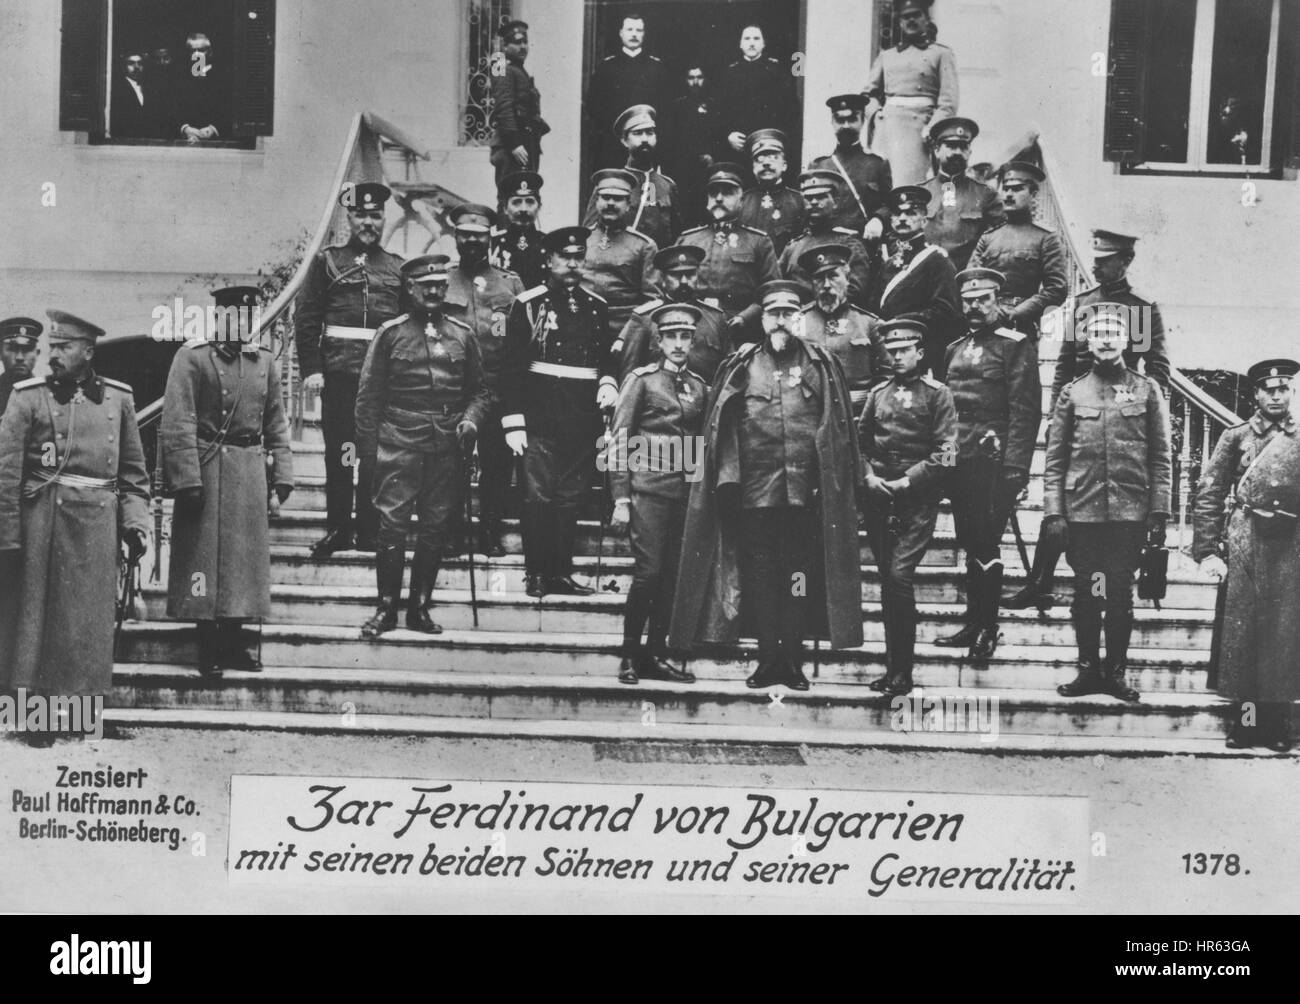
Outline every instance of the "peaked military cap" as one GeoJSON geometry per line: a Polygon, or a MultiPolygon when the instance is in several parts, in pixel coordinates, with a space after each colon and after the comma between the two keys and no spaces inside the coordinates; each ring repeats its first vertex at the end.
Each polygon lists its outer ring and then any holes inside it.
{"type": "Polygon", "coordinates": [[[799,180],[801,193],[805,195],[833,191],[842,180],[837,172],[824,169],[812,169],[801,173],[799,180]]]}
{"type": "Polygon", "coordinates": [[[1037,165],[1027,161],[1013,160],[1004,164],[998,169],[997,176],[1000,180],[1011,177],[1032,181],[1037,184],[1041,184],[1045,179],[1046,175],[1042,168],[1037,165]]]}
{"type": "Polygon", "coordinates": [[[931,193],[923,187],[912,185],[895,187],[888,195],[885,201],[890,208],[897,212],[925,209],[931,200],[931,193]]]}
{"type": "Polygon", "coordinates": [[[729,162],[718,162],[713,167],[707,180],[707,188],[722,186],[744,188],[744,170],[736,164],[729,162]]]}
{"type": "Polygon", "coordinates": [[[663,249],[656,254],[653,261],[655,267],[661,272],[669,272],[692,271],[700,267],[706,256],[705,249],[691,245],[678,245],[663,249]]]}
{"type": "Polygon", "coordinates": [[[502,24],[498,29],[498,34],[505,43],[528,41],[529,24],[521,20],[511,20],[502,24]]]}
{"type": "Polygon", "coordinates": [[[509,174],[504,177],[498,187],[498,195],[503,201],[512,197],[532,197],[539,198],[544,182],[541,176],[535,172],[529,171],[517,171],[509,174]]]}
{"type": "Polygon", "coordinates": [[[0,321],[0,342],[17,341],[30,341],[34,347],[45,328],[41,323],[33,319],[25,317],[15,317],[0,321]]]}
{"type": "Polygon", "coordinates": [[[921,318],[910,315],[901,315],[896,318],[882,323],[877,329],[886,348],[898,345],[920,343],[928,331],[926,323],[921,318]]]}
{"type": "Polygon", "coordinates": [[[449,268],[450,259],[447,255],[435,254],[415,257],[405,262],[401,267],[402,275],[406,278],[410,278],[422,283],[429,282],[448,282],[450,278],[449,268]]]}
{"type": "Polygon", "coordinates": [[[1133,308],[1126,304],[1113,301],[1105,301],[1081,308],[1079,312],[1086,315],[1082,320],[1082,325],[1085,335],[1090,337],[1094,334],[1117,333],[1128,335],[1130,328],[1130,313],[1133,308]]]}
{"type": "Polygon", "coordinates": [[[797,262],[799,268],[807,274],[815,276],[833,269],[848,265],[852,255],[852,251],[848,246],[840,244],[827,244],[809,250],[801,254],[797,262]]]}
{"type": "Polygon", "coordinates": [[[629,197],[637,185],[636,177],[626,170],[619,168],[607,168],[596,172],[591,179],[596,194],[620,194],[629,197]]]}
{"type": "Polygon", "coordinates": [[[614,133],[616,137],[621,138],[628,132],[633,130],[657,126],[657,113],[654,107],[648,104],[636,104],[623,111],[617,118],[614,125],[614,133]]]}
{"type": "Polygon", "coordinates": [[[787,142],[786,134],[777,128],[764,128],[753,132],[747,137],[745,142],[751,158],[767,152],[778,152],[785,153],[787,142]]]}
{"type": "Polygon", "coordinates": [[[930,126],[930,136],[933,144],[937,145],[946,140],[972,141],[979,135],[979,128],[976,122],[968,118],[956,116],[942,119],[930,126]]]}
{"type": "Polygon", "coordinates": [[[368,211],[381,210],[391,195],[391,191],[385,184],[374,182],[348,182],[344,185],[338,201],[345,209],[356,211],[368,211]]]}
{"type": "Polygon", "coordinates": [[[217,307],[250,307],[259,303],[260,291],[257,287],[249,286],[232,286],[211,292],[217,307]]]}
{"type": "Polygon", "coordinates": [[[1259,388],[1269,389],[1290,382],[1300,369],[1300,362],[1289,359],[1274,359],[1258,362],[1248,370],[1247,377],[1259,388]]]}
{"type": "Polygon", "coordinates": [[[869,98],[865,95],[860,93],[844,93],[827,98],[825,104],[832,112],[850,110],[856,112],[863,111],[869,102],[869,98]]]}
{"type": "Polygon", "coordinates": [[[587,228],[579,226],[569,226],[552,231],[544,236],[542,247],[549,254],[581,254],[585,255],[591,231],[587,228]]]}
{"type": "Polygon", "coordinates": [[[1092,229],[1092,247],[1095,256],[1103,257],[1134,250],[1135,245],[1139,238],[1104,229],[1092,229]]]}
{"type": "Polygon", "coordinates": [[[807,299],[808,290],[801,284],[794,281],[781,279],[769,281],[761,286],[758,292],[764,310],[783,307],[795,309],[799,309],[807,299]]]}
{"type": "Polygon", "coordinates": [[[955,277],[962,297],[978,297],[989,291],[999,291],[1006,281],[1004,274],[996,270],[988,268],[969,268],[959,273],[955,277]]]}
{"type": "Polygon", "coordinates": [[[49,330],[49,342],[55,344],[79,340],[87,341],[93,344],[106,333],[103,329],[80,318],[60,310],[47,310],[47,316],[52,323],[49,330]]]}
{"type": "Polygon", "coordinates": [[[689,304],[676,303],[662,305],[651,313],[651,319],[660,331],[685,330],[694,331],[702,315],[699,308],[689,304]]]}
{"type": "Polygon", "coordinates": [[[456,230],[471,233],[489,233],[497,218],[495,211],[485,205],[469,203],[465,203],[454,208],[448,214],[448,219],[456,230]]]}

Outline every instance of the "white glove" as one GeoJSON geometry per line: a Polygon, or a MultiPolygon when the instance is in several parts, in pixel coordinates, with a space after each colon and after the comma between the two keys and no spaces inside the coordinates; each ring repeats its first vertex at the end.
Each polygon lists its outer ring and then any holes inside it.
{"type": "Polygon", "coordinates": [[[303,383],[303,389],[318,392],[323,389],[324,377],[324,373],[317,373],[306,377],[303,383]]]}
{"type": "Polygon", "coordinates": [[[510,430],[505,435],[505,440],[508,447],[514,456],[522,456],[527,449],[528,443],[526,431],[522,429],[510,430]]]}
{"type": "Polygon", "coordinates": [[[618,390],[611,384],[606,383],[600,386],[597,393],[597,405],[599,409],[603,411],[613,409],[617,403],[618,397],[618,390]]]}
{"type": "Polygon", "coordinates": [[[630,502],[626,500],[622,500],[615,503],[612,513],[611,520],[611,524],[616,527],[622,527],[627,526],[630,522],[630,502]]]}
{"type": "Polygon", "coordinates": [[[875,241],[880,239],[883,234],[883,223],[879,217],[872,217],[866,224],[864,228],[864,238],[870,241],[875,241]]]}
{"type": "Polygon", "coordinates": [[[1210,555],[1201,561],[1198,567],[1202,575],[1213,580],[1218,581],[1222,580],[1227,574],[1227,567],[1224,561],[1216,555],[1210,555]]]}

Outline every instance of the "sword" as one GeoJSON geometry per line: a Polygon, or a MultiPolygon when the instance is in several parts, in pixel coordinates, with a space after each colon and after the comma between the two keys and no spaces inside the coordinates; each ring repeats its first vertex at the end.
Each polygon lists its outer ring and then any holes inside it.
{"type": "MultiPolygon", "coordinates": [[[[600,518],[601,530],[598,545],[598,553],[597,568],[595,579],[595,587],[598,594],[601,590],[601,581],[602,574],[604,541],[609,527],[612,514],[612,486],[607,462],[602,481],[605,496],[601,502],[600,518]]],[[[605,411],[603,414],[605,447],[607,451],[612,440],[612,417],[609,411],[605,411]]]]}
{"type": "Polygon", "coordinates": [[[473,448],[469,447],[463,451],[464,482],[465,512],[465,531],[467,539],[468,566],[470,583],[471,605],[474,629],[478,629],[479,623],[474,548],[472,529],[473,516],[472,511],[472,483],[471,472],[473,448]]]}
{"type": "Polygon", "coordinates": [[[134,607],[138,593],[137,576],[139,559],[128,559],[122,562],[120,571],[121,583],[116,608],[113,649],[114,662],[118,661],[122,628],[128,610],[134,607]]]}
{"type": "Polygon", "coordinates": [[[1027,575],[1031,574],[1031,565],[1018,517],[1018,511],[1014,506],[1010,512],[1010,522],[1022,564],[1027,575]]]}

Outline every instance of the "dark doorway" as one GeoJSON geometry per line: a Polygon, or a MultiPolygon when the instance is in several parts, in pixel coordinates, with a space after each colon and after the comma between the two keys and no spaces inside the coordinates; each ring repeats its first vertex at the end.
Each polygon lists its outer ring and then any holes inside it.
{"type": "MultiPolygon", "coordinates": [[[[796,68],[795,54],[803,51],[804,18],[803,3],[782,0],[587,0],[584,72],[584,92],[597,64],[620,49],[619,31],[625,14],[640,14],[646,21],[645,50],[661,59],[667,69],[672,99],[686,95],[686,73],[693,66],[701,66],[714,93],[722,71],[741,57],[739,42],[743,27],[756,24],[763,29],[766,45],[764,56],[774,57],[788,72],[796,68]]],[[[791,173],[797,173],[802,162],[800,133],[803,97],[803,76],[790,72],[796,111],[790,133],[791,148],[787,157],[791,173]]],[[[587,193],[587,180],[594,169],[598,137],[591,135],[597,123],[584,130],[582,154],[584,201],[587,193]]],[[[685,153],[675,142],[661,109],[661,150],[666,170],[685,153]]],[[[715,151],[720,159],[733,159],[748,168],[744,155],[724,147],[715,151]]]]}

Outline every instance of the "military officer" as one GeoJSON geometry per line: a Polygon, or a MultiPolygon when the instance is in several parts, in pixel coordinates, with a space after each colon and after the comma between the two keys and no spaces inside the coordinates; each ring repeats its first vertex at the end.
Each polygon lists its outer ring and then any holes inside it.
{"type": "MultiPolygon", "coordinates": [[[[71,314],[51,309],[49,330],[50,376],[17,382],[0,425],[0,555],[4,559],[5,591],[13,596],[0,627],[0,689],[49,696],[104,696],[111,684],[119,547],[124,543],[133,562],[145,554],[148,529],[149,481],[129,386],[94,374],[94,345],[104,330],[71,314]]],[[[28,741],[35,745],[51,745],[53,734],[30,733],[28,741]]]]}
{"type": "Polygon", "coordinates": [[[790,68],[766,53],[766,39],[761,26],[751,24],[743,27],[739,44],[742,58],[730,64],[720,75],[718,108],[723,142],[735,153],[743,151],[746,137],[761,128],[778,128],[790,136],[798,125],[797,102],[790,68]]]}
{"type": "Polygon", "coordinates": [[[779,277],[777,258],[771,239],[764,232],[739,222],[743,183],[741,168],[732,162],[715,163],[707,183],[708,210],[712,218],[711,224],[686,230],[678,240],[679,245],[697,246],[706,252],[700,268],[698,295],[707,302],[716,302],[726,315],[734,343],[743,340],[746,328],[756,328],[761,312],[756,295],[760,286],[779,277]]]}
{"type": "Polygon", "coordinates": [[[881,580],[882,608],[886,638],[886,675],[870,683],[871,688],[894,696],[911,690],[917,622],[914,574],[932,540],[945,483],[956,458],[957,416],[951,390],[924,372],[924,321],[907,317],[881,323],[882,337],[893,366],[893,377],[870,390],[859,424],[859,441],[863,454],[866,478],[866,527],[881,580]]]}
{"type": "Polygon", "coordinates": [[[540,95],[533,77],[523,68],[529,49],[528,23],[513,19],[502,25],[499,30],[505,62],[501,73],[493,73],[491,81],[492,90],[494,131],[490,158],[496,169],[496,180],[499,185],[506,175],[521,170],[539,170],[541,150],[540,141],[551,129],[540,114],[540,95]]]}
{"type": "MultiPolygon", "coordinates": [[[[1093,230],[1094,272],[1099,284],[1068,299],[1063,312],[1065,325],[1052,387],[1052,402],[1056,400],[1064,386],[1088,372],[1092,362],[1086,339],[1079,337],[1083,325],[1101,302],[1124,302],[1130,309],[1128,346],[1125,350],[1125,363],[1131,369],[1153,377],[1168,398],[1170,366],[1166,351],[1163,325],[1158,307],[1134,293],[1127,281],[1126,274],[1133,257],[1137,238],[1104,230],[1093,230]]],[[[1041,610],[1050,608],[1056,602],[1052,592],[1056,570],[1062,551],[1040,540],[1036,549],[1026,585],[1007,600],[1005,605],[1016,610],[1036,606],[1041,610]]]]}
{"type": "Polygon", "coordinates": [[[871,242],[880,240],[888,221],[887,195],[894,188],[889,163],[877,154],[864,150],[861,141],[868,98],[861,94],[840,94],[827,99],[826,104],[830,110],[837,143],[834,152],[810,161],[809,168],[834,171],[842,181],[848,197],[840,200],[834,223],[871,242]]]}
{"type": "Polygon", "coordinates": [[[1292,746],[1292,707],[1300,689],[1297,685],[1297,654],[1300,650],[1300,618],[1295,617],[1297,584],[1300,580],[1300,535],[1296,530],[1300,504],[1300,429],[1294,414],[1294,379],[1300,363],[1287,359],[1271,359],[1253,365],[1247,373],[1255,388],[1257,410],[1249,422],[1225,431],[1201,477],[1195,503],[1195,528],[1192,552],[1205,575],[1227,581],[1216,647],[1218,654],[1217,692],[1235,703],[1228,720],[1227,747],[1263,746],[1286,753],[1292,746]]]}
{"type": "Polygon", "coordinates": [[[934,174],[922,185],[930,195],[925,234],[930,242],[943,248],[957,270],[965,270],[981,234],[1005,220],[1002,205],[997,193],[989,186],[966,173],[971,157],[971,144],[980,131],[978,125],[970,118],[950,117],[935,122],[930,129],[934,174]]]}
{"type": "Polygon", "coordinates": [[[703,474],[691,486],[670,640],[679,649],[701,642],[734,642],[741,631],[741,609],[758,639],[758,667],[746,682],[751,689],[783,684],[799,691],[810,687],[803,673],[805,630],[827,626],[832,648],[856,647],[862,643],[861,585],[855,495],[863,480],[848,388],[842,369],[826,349],[797,336],[805,290],[798,283],[778,279],[762,287],[764,340],[734,352],[715,378],[706,413],[703,474]]]}
{"type": "Polygon", "coordinates": [[[524,457],[525,496],[523,523],[528,596],[540,597],[549,593],[586,596],[593,591],[572,580],[572,561],[580,505],[587,492],[594,468],[601,412],[612,410],[617,400],[616,367],[605,300],[581,285],[591,234],[585,227],[567,227],[548,234],[546,244],[550,277],[545,285],[528,290],[516,300],[507,322],[507,370],[501,386],[507,444],[515,455],[524,457]]]}
{"type": "Polygon", "coordinates": [[[15,384],[32,378],[39,350],[39,338],[44,329],[38,321],[24,317],[16,317],[0,321],[0,358],[5,370],[0,375],[0,417],[4,413],[15,384]]]}
{"type": "Polygon", "coordinates": [[[805,206],[805,229],[788,244],[780,256],[779,267],[782,277],[810,286],[812,278],[802,270],[799,263],[807,252],[831,244],[846,246],[852,251],[849,266],[849,299],[860,304],[865,303],[872,281],[869,249],[851,229],[834,225],[837,209],[837,191],[843,185],[835,172],[817,169],[804,172],[800,178],[800,187],[805,206]]]}
{"type": "Polygon", "coordinates": [[[1072,615],[1079,651],[1077,678],[1057,688],[1064,697],[1103,692],[1127,701],[1138,701],[1138,693],[1126,683],[1127,655],[1133,624],[1133,579],[1144,543],[1163,546],[1171,505],[1171,466],[1169,412],[1156,381],[1128,369],[1122,354],[1129,335],[1127,306],[1102,303],[1084,326],[1093,358],[1089,374],[1066,386],[1055,404],[1046,459],[1043,537],[1066,546],[1075,581],[1072,615]],[[1104,613],[1106,659],[1099,658],[1104,613]]]}
{"type": "Polygon", "coordinates": [[[1063,246],[1057,234],[1033,222],[1032,202],[1046,174],[1036,164],[1013,160],[1002,166],[998,171],[999,191],[1005,214],[1005,222],[986,231],[979,239],[969,262],[969,267],[994,269],[1007,277],[1001,292],[1001,324],[1021,330],[1036,340],[1039,335],[1039,326],[1045,310],[1063,304],[1067,293],[1068,283],[1063,246]]]}
{"type": "Polygon", "coordinates": [[[934,40],[931,33],[930,9],[933,0],[896,0],[895,5],[902,36],[896,47],[882,49],[872,67],[864,92],[880,104],[875,126],[875,149],[889,161],[894,185],[914,185],[922,183],[929,172],[925,143],[926,132],[932,122],[956,115],[958,108],[959,90],[955,58],[952,50],[934,40]]]}
{"type": "Polygon", "coordinates": [[[500,425],[500,401],[495,399],[503,369],[506,321],[512,304],[524,289],[519,277],[512,272],[495,267],[488,260],[490,234],[497,217],[489,207],[467,203],[453,210],[448,217],[454,228],[459,262],[450,271],[445,307],[448,314],[468,324],[476,337],[480,351],[485,381],[494,394],[493,406],[478,425],[477,447],[479,459],[480,522],[476,545],[487,557],[499,557],[505,554],[500,537],[507,494],[515,464],[500,425]]]}
{"type": "Polygon", "coordinates": [[[776,129],[762,129],[751,134],[746,141],[756,185],[743,194],[739,219],[741,224],[763,231],[772,239],[775,250],[778,256],[791,238],[802,231],[804,220],[804,202],[800,193],[783,184],[787,167],[785,134],[776,129]]]}
{"type": "Polygon", "coordinates": [[[542,177],[534,172],[516,172],[504,178],[498,187],[498,199],[501,222],[492,228],[489,260],[494,267],[513,272],[519,276],[526,289],[544,282],[546,273],[545,256],[542,250],[543,234],[536,225],[541,203],[542,177]]]}
{"type": "Polygon", "coordinates": [[[702,310],[693,304],[671,303],[659,306],[650,317],[657,333],[659,359],[633,371],[623,383],[611,427],[611,442],[608,455],[614,506],[612,524],[629,527],[635,566],[624,617],[624,643],[618,678],[621,683],[636,684],[641,677],[687,683],[695,682],[693,675],[667,662],[666,638],[670,619],[689,487],[687,480],[687,450],[694,450],[699,440],[708,388],[703,379],[688,368],[688,353],[702,310]],[[626,445],[635,439],[637,450],[647,452],[649,463],[633,462],[626,445]],[[649,632],[645,646],[641,642],[648,620],[649,632]]]}
{"type": "MultiPolygon", "coordinates": [[[[627,162],[623,170],[633,176],[629,228],[647,236],[659,247],[669,246],[681,229],[681,210],[676,183],[658,170],[658,131],[656,110],[650,105],[642,104],[623,110],[614,124],[614,131],[627,151],[627,162]]],[[[600,215],[597,191],[593,190],[582,224],[592,229],[600,224],[600,215]]]]}
{"type": "Polygon", "coordinates": [[[943,249],[928,242],[925,231],[925,212],[930,196],[926,190],[917,186],[902,186],[889,193],[890,230],[880,249],[881,267],[877,270],[871,301],[877,313],[883,318],[890,319],[906,314],[921,317],[927,330],[926,353],[938,378],[944,378],[943,364],[948,345],[963,329],[956,283],[956,271],[943,249]]]}
{"type": "Polygon", "coordinates": [[[1016,499],[1027,484],[1042,413],[1041,390],[1036,342],[1024,333],[1000,325],[999,294],[1005,278],[994,270],[971,268],[956,276],[970,333],[947,348],[946,378],[957,408],[959,442],[957,460],[950,485],[957,542],[966,554],[967,607],[962,628],[952,635],[936,639],[936,645],[968,649],[971,659],[986,660],[993,656],[999,639],[998,616],[1003,567],[1000,555],[1001,539],[1016,499]]]}
{"type": "Polygon", "coordinates": [[[604,58],[597,66],[589,81],[583,108],[585,119],[585,135],[592,140],[591,149],[596,153],[595,167],[615,166],[625,159],[624,151],[608,132],[609,125],[622,110],[637,104],[647,104],[658,109],[666,108],[671,92],[669,71],[659,57],[650,54],[645,50],[646,23],[644,17],[633,13],[622,18],[619,32],[620,50],[604,58]]]}
{"type": "Polygon", "coordinates": [[[267,504],[270,486],[282,504],[294,489],[293,466],[278,369],[269,347],[258,347],[260,333],[251,319],[258,303],[258,288],[241,286],[214,291],[215,306],[223,311],[222,323],[209,337],[191,340],[174,356],[165,393],[159,441],[165,480],[175,498],[169,571],[168,616],[197,623],[198,670],[207,675],[226,669],[257,672],[261,666],[248,652],[241,639],[241,623],[270,616],[270,570],[267,504]]]}
{"type": "Polygon", "coordinates": [[[397,315],[401,281],[401,258],[384,250],[379,244],[384,225],[384,206],[391,193],[386,186],[376,183],[346,184],[338,202],[346,209],[352,233],[347,243],[326,248],[313,259],[299,295],[294,322],[300,368],[307,388],[321,389],[322,424],[325,446],[327,533],[311,550],[317,560],[354,546],[364,551],[374,550],[378,519],[372,501],[372,469],[364,462],[359,465],[354,496],[354,469],[357,459],[354,409],[362,364],[376,328],[397,315]],[[352,523],[354,499],[356,509],[355,538],[352,523]]]}
{"type": "Polygon", "coordinates": [[[681,303],[695,308],[698,312],[688,350],[687,367],[709,383],[723,360],[733,348],[724,313],[715,306],[701,302],[696,296],[700,265],[706,253],[699,247],[682,245],[663,249],[655,256],[654,263],[664,295],[636,307],[611,349],[617,359],[620,379],[625,382],[631,372],[653,361],[658,344],[653,318],[656,311],[667,303],[681,303]]]}
{"type": "Polygon", "coordinates": [[[654,241],[641,232],[628,227],[632,195],[635,185],[635,177],[623,169],[605,169],[593,176],[592,180],[599,219],[598,225],[591,230],[583,274],[584,283],[607,303],[610,343],[623,328],[634,307],[655,295],[653,261],[658,249],[654,241]]]}
{"type": "Polygon", "coordinates": [[[403,265],[405,313],[382,327],[376,334],[365,359],[356,406],[359,452],[375,464],[375,503],[381,516],[376,566],[379,607],[362,628],[362,637],[372,639],[396,628],[406,556],[406,540],[412,511],[418,516],[418,535],[413,560],[405,622],[407,629],[426,634],[442,633],[429,614],[449,525],[463,503],[466,456],[492,403],[492,393],[485,381],[479,343],[469,326],[443,309],[450,278],[448,256],[426,254],[403,265]]]}
{"type": "Polygon", "coordinates": [[[828,244],[805,252],[798,263],[800,271],[812,277],[814,300],[804,308],[803,337],[828,349],[841,362],[848,382],[855,416],[860,414],[872,386],[888,376],[890,363],[879,333],[880,318],[848,302],[849,272],[852,253],[848,245],[828,244]]]}

